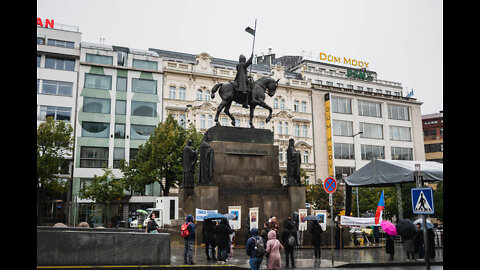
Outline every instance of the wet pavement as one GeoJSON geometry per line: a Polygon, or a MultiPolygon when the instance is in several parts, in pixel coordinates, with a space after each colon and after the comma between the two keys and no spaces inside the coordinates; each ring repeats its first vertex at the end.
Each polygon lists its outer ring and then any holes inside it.
{"type": "MultiPolygon", "coordinates": [[[[334,257],[332,266],[332,251],[329,247],[321,249],[321,259],[314,259],[314,252],[313,248],[298,248],[294,251],[295,263],[296,267],[304,269],[329,268],[345,268],[368,267],[371,269],[383,269],[387,267],[390,269],[404,269],[408,267],[408,269],[425,269],[425,260],[418,260],[418,256],[415,261],[407,261],[406,254],[403,249],[403,244],[395,243],[395,253],[393,261],[389,259],[389,254],[386,253],[384,245],[377,246],[375,245],[359,248],[347,247],[342,250],[334,250],[334,257]],[[416,266],[424,266],[419,268],[416,266]]],[[[249,269],[248,257],[246,254],[244,247],[233,248],[233,253],[226,264],[249,269]]],[[[194,250],[194,254],[193,259],[195,263],[195,268],[199,266],[225,266],[215,261],[206,259],[204,246],[197,245],[194,250]]],[[[172,244],[171,249],[171,266],[184,266],[183,253],[183,245],[176,244],[172,244]]],[[[435,248],[435,258],[430,260],[431,269],[443,269],[443,248],[435,248]]],[[[281,250],[282,264],[282,269],[290,269],[285,267],[285,253],[281,250]]],[[[262,260],[262,269],[266,269],[266,259],[262,260]]]]}

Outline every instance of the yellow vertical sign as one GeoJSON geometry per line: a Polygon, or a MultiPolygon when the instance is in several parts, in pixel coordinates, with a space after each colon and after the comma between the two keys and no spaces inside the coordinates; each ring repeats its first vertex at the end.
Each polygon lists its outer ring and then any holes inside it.
{"type": "Polygon", "coordinates": [[[333,148],[332,137],[331,118],[331,114],[330,97],[330,93],[326,93],[328,94],[325,94],[325,111],[326,127],[327,135],[326,133],[327,143],[327,150],[328,160],[327,158],[328,166],[328,175],[330,176],[334,176],[333,159],[333,148]]]}

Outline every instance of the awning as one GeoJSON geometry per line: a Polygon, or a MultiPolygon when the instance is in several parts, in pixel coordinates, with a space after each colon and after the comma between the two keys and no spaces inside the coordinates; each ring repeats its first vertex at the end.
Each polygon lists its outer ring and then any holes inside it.
{"type": "Polygon", "coordinates": [[[357,187],[362,186],[362,187],[369,186],[391,186],[399,183],[414,182],[415,164],[420,164],[422,173],[423,181],[443,181],[443,164],[441,163],[430,161],[393,160],[388,160],[378,159],[370,162],[346,178],[345,181],[349,186],[357,187]]]}

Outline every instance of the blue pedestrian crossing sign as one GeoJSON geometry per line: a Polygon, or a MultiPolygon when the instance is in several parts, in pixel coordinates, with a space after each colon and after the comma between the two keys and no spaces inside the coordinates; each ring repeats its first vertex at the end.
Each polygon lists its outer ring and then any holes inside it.
{"type": "Polygon", "coordinates": [[[412,204],[413,213],[416,214],[434,214],[433,193],[432,188],[412,188],[411,190],[412,204]]]}

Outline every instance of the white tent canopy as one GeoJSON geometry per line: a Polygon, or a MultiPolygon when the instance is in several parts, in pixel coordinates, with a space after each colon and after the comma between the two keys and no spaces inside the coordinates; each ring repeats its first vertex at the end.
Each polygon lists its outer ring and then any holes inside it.
{"type": "Polygon", "coordinates": [[[366,186],[390,186],[399,183],[414,182],[415,164],[420,164],[422,173],[423,181],[443,181],[443,164],[441,163],[430,161],[393,160],[388,160],[378,159],[372,161],[364,166],[360,169],[349,176],[345,180],[348,185],[353,187],[366,186]]]}

